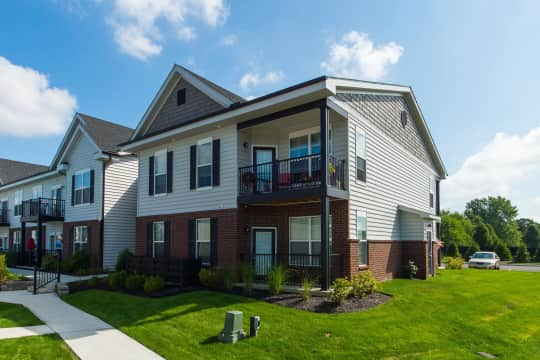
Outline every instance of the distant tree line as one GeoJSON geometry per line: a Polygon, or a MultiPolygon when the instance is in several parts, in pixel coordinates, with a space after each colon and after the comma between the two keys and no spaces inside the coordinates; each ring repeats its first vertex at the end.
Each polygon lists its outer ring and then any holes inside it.
{"type": "Polygon", "coordinates": [[[441,239],[444,243],[445,255],[450,256],[461,256],[466,257],[470,256],[476,251],[494,251],[504,260],[512,260],[519,262],[540,261],[540,224],[531,219],[523,218],[518,218],[518,210],[508,199],[499,196],[471,200],[466,206],[464,213],[444,211],[441,212],[441,239]]]}

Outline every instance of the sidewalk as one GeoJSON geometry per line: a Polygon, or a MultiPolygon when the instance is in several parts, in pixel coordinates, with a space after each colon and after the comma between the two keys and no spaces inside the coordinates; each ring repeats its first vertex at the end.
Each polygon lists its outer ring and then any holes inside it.
{"type": "Polygon", "coordinates": [[[23,305],[31,311],[53,331],[59,334],[76,355],[83,360],[90,359],[102,360],[109,359],[163,359],[161,357],[144,346],[103,321],[64,302],[55,294],[32,295],[29,291],[1,291],[0,296],[0,302],[19,304],[23,305]]]}
{"type": "MultiPolygon", "coordinates": [[[[67,275],[61,274],[61,282],[64,283],[68,283],[83,280],[87,280],[92,278],[93,277],[105,277],[109,275],[107,274],[103,274],[83,276],[79,276],[67,275]]],[[[8,268],[8,271],[14,274],[20,275],[29,278],[33,278],[33,272],[32,270],[16,268],[8,268]]]]}

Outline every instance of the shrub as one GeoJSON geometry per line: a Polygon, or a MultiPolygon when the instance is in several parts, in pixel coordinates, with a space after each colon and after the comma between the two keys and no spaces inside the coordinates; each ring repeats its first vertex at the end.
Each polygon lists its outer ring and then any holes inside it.
{"type": "Polygon", "coordinates": [[[245,290],[250,294],[252,290],[255,277],[255,272],[253,266],[249,263],[245,263],[241,265],[240,270],[241,280],[244,284],[245,286],[245,290]]]}
{"type": "Polygon", "coordinates": [[[535,262],[540,262],[540,246],[536,251],[534,259],[535,262]]]}
{"type": "Polygon", "coordinates": [[[91,266],[91,256],[86,250],[80,250],[75,253],[71,259],[62,264],[62,268],[66,270],[66,272],[70,273],[74,273],[79,275],[83,275],[87,274],[91,266]]]}
{"type": "Polygon", "coordinates": [[[201,259],[187,259],[183,261],[183,285],[194,285],[199,283],[198,275],[201,269],[201,259]]]}
{"type": "Polygon", "coordinates": [[[88,280],[88,286],[91,287],[97,287],[101,281],[102,280],[98,277],[95,276],[88,280]]]}
{"type": "Polygon", "coordinates": [[[506,244],[501,241],[499,241],[496,245],[494,250],[501,259],[507,261],[511,261],[512,259],[512,255],[510,250],[506,244]]]}
{"type": "Polygon", "coordinates": [[[49,255],[45,255],[44,257],[43,255],[41,262],[42,268],[46,269],[47,271],[51,271],[55,272],[57,271],[56,267],[57,259],[55,256],[49,255]]]}
{"type": "Polygon", "coordinates": [[[530,255],[528,250],[525,244],[521,244],[518,249],[515,255],[514,262],[523,263],[525,263],[530,261],[530,255]]]}
{"type": "Polygon", "coordinates": [[[377,284],[375,279],[371,271],[367,270],[368,271],[363,271],[358,273],[353,276],[351,283],[352,289],[352,293],[354,297],[361,298],[365,297],[365,296],[373,293],[376,289],[377,284]]]}
{"type": "Polygon", "coordinates": [[[6,259],[6,255],[4,254],[0,254],[0,285],[5,283],[8,279],[8,272],[6,259]]]}
{"type": "Polygon", "coordinates": [[[339,305],[343,304],[349,295],[351,290],[351,283],[345,278],[337,278],[333,283],[330,290],[329,297],[330,301],[335,304],[339,305]]]}
{"type": "Polygon", "coordinates": [[[117,258],[116,269],[118,271],[126,270],[127,261],[129,257],[133,256],[132,252],[128,249],[124,249],[124,250],[120,252],[117,258]]]}
{"type": "Polygon", "coordinates": [[[464,264],[464,260],[460,257],[451,257],[447,256],[442,259],[442,262],[446,265],[446,269],[455,270],[460,270],[462,269],[464,264]]]}
{"type": "Polygon", "coordinates": [[[216,272],[210,269],[204,268],[202,268],[199,272],[199,280],[202,286],[209,288],[215,288],[217,284],[218,281],[216,272]]]}
{"type": "Polygon", "coordinates": [[[311,290],[313,286],[314,282],[312,279],[308,278],[304,278],[302,281],[302,299],[305,301],[309,300],[311,297],[311,290]]]}
{"type": "Polygon", "coordinates": [[[445,255],[449,257],[461,257],[461,255],[459,251],[459,249],[456,243],[450,243],[446,251],[446,253],[445,255]]]}
{"type": "Polygon", "coordinates": [[[276,295],[280,293],[282,289],[284,283],[286,279],[286,273],[284,269],[281,265],[275,265],[270,271],[267,275],[267,283],[269,287],[269,291],[271,295],[276,295]]]}
{"type": "Polygon", "coordinates": [[[122,272],[116,272],[109,275],[107,281],[108,279],[108,284],[109,288],[114,289],[120,289],[125,283],[127,277],[127,273],[124,271],[120,271],[122,272]]]}
{"type": "Polygon", "coordinates": [[[132,275],[128,275],[125,281],[125,288],[129,290],[139,290],[144,288],[145,281],[145,277],[144,275],[134,274],[130,274],[132,275]]]}
{"type": "Polygon", "coordinates": [[[147,294],[153,293],[162,289],[166,286],[165,285],[164,279],[158,276],[151,276],[147,278],[146,279],[144,283],[144,292],[147,294]]]}
{"type": "Polygon", "coordinates": [[[418,266],[412,260],[408,260],[407,264],[404,267],[403,271],[406,278],[413,279],[416,274],[417,274],[418,270],[418,266]]]}

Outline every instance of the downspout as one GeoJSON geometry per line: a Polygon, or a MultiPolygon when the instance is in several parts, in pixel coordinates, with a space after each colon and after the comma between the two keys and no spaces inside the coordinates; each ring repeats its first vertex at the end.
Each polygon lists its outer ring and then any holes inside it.
{"type": "Polygon", "coordinates": [[[99,267],[103,270],[104,247],[104,220],[105,222],[104,213],[105,190],[105,181],[106,165],[106,161],[111,161],[112,159],[111,155],[109,153],[108,156],[108,160],[104,160],[102,164],[102,181],[101,212],[100,235],[100,252],[101,250],[100,262],[99,267]]]}

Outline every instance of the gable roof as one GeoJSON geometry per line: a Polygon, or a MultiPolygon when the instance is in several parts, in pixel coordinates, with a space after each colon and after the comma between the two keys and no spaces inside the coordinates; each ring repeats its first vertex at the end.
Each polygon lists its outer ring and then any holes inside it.
{"type": "Polygon", "coordinates": [[[173,90],[179,79],[183,79],[192,85],[220,106],[226,109],[238,104],[246,101],[242,97],[191,71],[182,66],[175,64],[171,70],[138,124],[130,139],[131,140],[141,138],[150,127],[152,123],[155,119],[163,105],[173,90]]]}
{"type": "Polygon", "coordinates": [[[25,178],[45,172],[48,170],[48,166],[31,163],[23,162],[2,158],[0,158],[0,186],[8,184],[24,178],[25,178]]]}
{"type": "Polygon", "coordinates": [[[85,114],[78,113],[79,117],[84,120],[81,124],[85,129],[94,142],[103,152],[117,154],[120,152],[119,144],[128,140],[133,133],[133,129],[85,114]]]}

